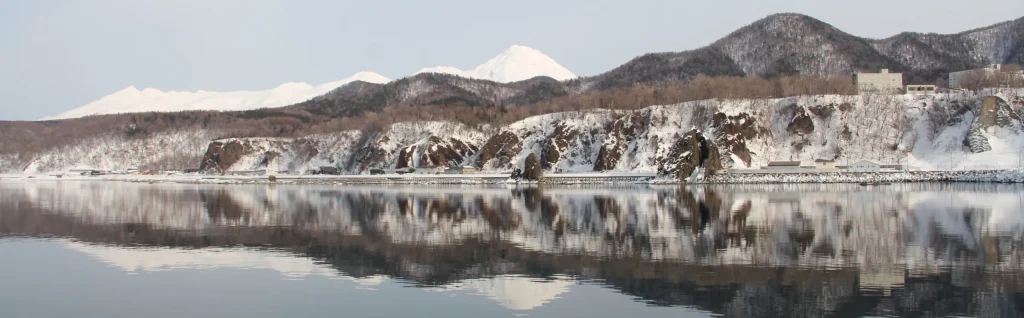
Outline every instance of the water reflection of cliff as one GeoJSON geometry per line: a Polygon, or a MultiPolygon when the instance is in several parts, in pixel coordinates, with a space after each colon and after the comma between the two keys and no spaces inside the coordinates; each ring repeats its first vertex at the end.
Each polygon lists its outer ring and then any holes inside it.
{"type": "MultiPolygon", "coordinates": [[[[552,279],[562,274],[600,282],[654,304],[694,306],[733,316],[818,316],[825,313],[880,314],[948,314],[1021,313],[1020,248],[1022,240],[1021,188],[1009,186],[955,186],[915,185],[871,189],[839,186],[706,187],[694,189],[650,188],[375,188],[164,185],[66,182],[56,183],[2,184],[0,234],[69,236],[87,242],[110,244],[92,248],[132,251],[115,246],[201,247],[246,245],[329,264],[329,269],[305,272],[339,272],[356,279],[390,276],[425,286],[456,286],[499,274],[552,279]]],[[[177,266],[156,263],[140,269],[177,266]]]]}

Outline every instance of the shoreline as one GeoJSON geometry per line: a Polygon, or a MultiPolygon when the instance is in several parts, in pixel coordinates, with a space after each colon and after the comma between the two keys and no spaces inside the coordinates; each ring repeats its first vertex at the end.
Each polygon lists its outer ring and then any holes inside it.
{"type": "Polygon", "coordinates": [[[941,182],[1007,183],[1024,183],[1024,170],[966,170],[964,171],[911,171],[889,172],[838,172],[816,173],[772,173],[750,174],[733,174],[727,173],[714,175],[700,183],[708,184],[761,184],[794,183],[875,183],[883,182],[894,183],[941,182]]]}
{"type": "MultiPolygon", "coordinates": [[[[70,175],[0,175],[0,181],[8,180],[25,181],[118,181],[152,183],[159,182],[233,184],[285,184],[394,185],[439,184],[455,185],[522,184],[553,184],[562,185],[585,184],[625,184],[680,185],[688,183],[674,178],[665,177],[650,173],[564,173],[560,174],[547,174],[542,181],[513,181],[503,174],[446,175],[278,175],[273,182],[267,175],[239,176],[190,174],[144,175],[117,174],[92,176],[70,175]]],[[[840,172],[818,173],[769,173],[747,174],[719,173],[696,183],[700,184],[796,184],[819,183],[909,183],[932,182],[955,183],[1024,183],[1024,170],[969,170],[965,171],[912,171],[890,172],[840,172]]]]}

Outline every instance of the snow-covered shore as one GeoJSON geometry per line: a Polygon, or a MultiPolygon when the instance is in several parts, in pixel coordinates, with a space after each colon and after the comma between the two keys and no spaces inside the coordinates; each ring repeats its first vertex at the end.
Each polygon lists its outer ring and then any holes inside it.
{"type": "Polygon", "coordinates": [[[1003,183],[1019,183],[1024,182],[1024,170],[969,170],[967,171],[915,171],[893,172],[831,173],[788,173],[766,174],[717,174],[704,181],[705,183],[728,184],[763,183],[824,183],[899,182],[980,182],[1003,183]]]}
{"type": "MultiPolygon", "coordinates": [[[[266,175],[243,176],[188,174],[150,175],[113,175],[83,176],[75,174],[8,174],[0,176],[0,181],[20,180],[25,181],[105,181],[234,184],[270,183],[293,184],[455,184],[498,184],[517,183],[505,174],[429,175],[419,174],[393,175],[278,175],[273,182],[266,175]]],[[[718,174],[700,182],[708,184],[775,184],[798,183],[870,183],[881,182],[904,183],[932,182],[1007,183],[1024,183],[1024,170],[970,170],[966,171],[914,171],[892,172],[832,173],[808,173],[718,174]]],[[[647,173],[566,173],[562,174],[547,174],[541,183],[554,184],[681,184],[679,180],[647,173]]],[[[525,181],[519,183],[538,183],[525,181]]]]}

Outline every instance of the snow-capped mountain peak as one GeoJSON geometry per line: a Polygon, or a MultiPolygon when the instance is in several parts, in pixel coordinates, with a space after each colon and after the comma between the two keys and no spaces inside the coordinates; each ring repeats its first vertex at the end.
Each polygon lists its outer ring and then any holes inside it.
{"type": "Polygon", "coordinates": [[[314,98],[346,84],[357,81],[384,84],[391,80],[374,72],[359,72],[347,78],[315,86],[302,82],[297,83],[293,82],[282,84],[269,90],[251,91],[215,92],[200,90],[195,92],[173,91],[165,92],[151,87],[140,90],[133,85],[117,91],[98,100],[55,116],[44,118],[43,120],[67,119],[95,115],[144,112],[169,112],[201,110],[235,111],[287,106],[314,98]]]}
{"type": "Polygon", "coordinates": [[[461,75],[464,71],[460,69],[455,67],[445,66],[436,66],[432,67],[424,68],[413,74],[430,73],[453,74],[457,75],[461,75]]]}
{"type": "Polygon", "coordinates": [[[470,78],[489,80],[504,83],[520,81],[540,76],[547,76],[559,80],[575,79],[577,75],[560,65],[553,59],[537,50],[529,47],[518,45],[512,45],[502,53],[471,70],[462,70],[455,67],[445,66],[439,66],[422,69],[416,73],[437,73],[452,74],[470,78]]]}
{"type": "Polygon", "coordinates": [[[328,91],[333,90],[333,89],[352,82],[358,81],[381,84],[390,82],[391,79],[377,73],[373,72],[363,71],[364,72],[359,72],[347,78],[343,79],[339,81],[331,82],[320,85],[323,86],[332,86],[328,91]]]}
{"type": "MultiPolygon", "coordinates": [[[[163,91],[152,88],[139,89],[134,86],[127,87],[80,107],[42,120],[53,120],[74,118],[95,115],[147,112],[171,112],[201,110],[230,111],[237,111],[288,106],[320,96],[349,83],[359,81],[381,84],[387,83],[392,80],[373,72],[359,72],[347,78],[314,86],[303,82],[292,82],[279,85],[271,89],[258,91],[215,92],[200,90],[194,92],[174,91],[163,91]]],[[[578,77],[540,51],[525,46],[513,45],[500,54],[471,70],[462,70],[455,67],[439,66],[422,69],[416,73],[436,73],[453,74],[468,78],[481,79],[504,83],[520,81],[544,75],[561,81],[578,77]]]]}
{"type": "Polygon", "coordinates": [[[566,80],[578,77],[557,63],[551,58],[537,50],[525,46],[513,45],[501,54],[472,70],[481,77],[490,79],[499,82],[511,82],[523,80],[542,75],[551,77],[557,80],[566,80]]]}

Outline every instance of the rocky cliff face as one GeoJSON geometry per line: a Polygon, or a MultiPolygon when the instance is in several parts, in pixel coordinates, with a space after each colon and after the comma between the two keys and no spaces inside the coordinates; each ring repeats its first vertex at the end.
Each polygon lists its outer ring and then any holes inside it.
{"type": "Polygon", "coordinates": [[[460,165],[472,156],[479,150],[478,145],[467,143],[461,140],[449,137],[443,138],[432,135],[423,142],[405,147],[400,150],[397,156],[395,164],[395,168],[405,168],[409,167],[413,168],[421,166],[443,166],[460,165]]]}
{"type": "Polygon", "coordinates": [[[529,154],[526,158],[523,164],[523,171],[522,178],[526,180],[538,181],[543,178],[543,168],[540,160],[536,154],[529,154]]]}
{"type": "MultiPolygon", "coordinates": [[[[304,142],[308,140],[296,141],[282,139],[260,138],[252,138],[248,139],[230,139],[214,141],[209,145],[200,165],[200,170],[209,173],[220,173],[234,165],[266,169],[270,163],[281,156],[282,150],[291,148],[295,142],[304,142]],[[240,162],[245,160],[249,162],[240,162]]],[[[315,147],[307,149],[315,152],[315,147]]]]}
{"type": "Polygon", "coordinates": [[[964,140],[964,145],[973,153],[981,153],[993,150],[987,136],[1012,134],[1016,135],[1021,133],[1021,121],[1019,116],[1005,100],[996,96],[989,96],[982,100],[978,113],[973,122],[964,140]],[[998,130],[995,128],[1002,128],[998,130]]]}
{"type": "Polygon", "coordinates": [[[346,173],[365,173],[372,168],[396,168],[453,165],[474,165],[487,172],[508,172],[523,166],[527,157],[534,154],[545,173],[584,172],[645,172],[688,177],[696,167],[705,166],[705,174],[728,168],[755,168],[774,160],[798,160],[833,159],[842,162],[870,159],[889,164],[911,164],[927,169],[973,168],[967,164],[998,164],[1004,161],[1018,162],[1018,151],[1024,147],[1019,113],[1024,105],[1023,91],[997,93],[999,98],[988,98],[993,92],[921,96],[806,96],[793,98],[748,100],[708,100],[625,111],[601,110],[540,115],[501,127],[473,128],[461,124],[442,122],[399,123],[376,131],[346,131],[293,138],[235,138],[210,141],[211,131],[173,133],[128,141],[100,140],[63,149],[55,149],[33,157],[0,157],[0,166],[30,172],[60,171],[86,165],[98,169],[122,169],[161,164],[171,158],[189,158],[188,166],[200,165],[207,172],[264,170],[272,164],[279,169],[297,172],[330,165],[346,173]],[[971,142],[987,141],[991,150],[973,153],[987,148],[972,146],[971,142]]]}
{"type": "Polygon", "coordinates": [[[667,156],[660,160],[658,168],[659,175],[674,177],[679,180],[685,180],[696,179],[701,180],[714,174],[723,169],[722,160],[719,149],[710,138],[696,128],[680,136],[675,136],[675,140],[667,156]]]}
{"type": "Polygon", "coordinates": [[[712,122],[712,128],[720,132],[719,137],[716,142],[725,153],[734,155],[742,164],[742,166],[750,166],[752,158],[752,154],[750,150],[747,146],[747,142],[756,138],[759,134],[767,134],[768,132],[762,128],[757,127],[754,119],[750,114],[744,113],[737,115],[729,116],[723,113],[716,113],[712,122]]]}
{"type": "Polygon", "coordinates": [[[512,132],[507,131],[503,131],[488,139],[479,157],[478,163],[490,163],[495,166],[504,167],[510,166],[517,156],[522,150],[522,142],[518,135],[512,132]]]}
{"type": "Polygon", "coordinates": [[[363,173],[372,168],[398,168],[432,166],[463,165],[477,154],[484,140],[483,133],[458,124],[439,122],[398,123],[377,132],[348,131],[297,138],[245,138],[218,140],[211,143],[204,157],[201,170],[213,173],[229,171],[244,171],[265,169],[273,162],[279,169],[300,172],[324,166],[334,167],[346,173],[363,173]]]}
{"type": "MultiPolygon", "coordinates": [[[[399,124],[376,133],[351,132],[302,138],[285,142],[268,140],[248,144],[237,140],[213,142],[203,166],[231,170],[259,169],[272,160],[281,160],[289,168],[331,165],[349,173],[363,173],[372,168],[397,168],[463,164],[477,166],[488,172],[505,172],[525,167],[527,158],[534,156],[542,170],[549,173],[580,172],[650,172],[681,179],[706,177],[727,168],[755,168],[774,160],[799,160],[832,159],[842,161],[869,159],[892,164],[901,163],[927,167],[947,158],[949,153],[983,149],[960,141],[986,141],[993,138],[1000,140],[1000,146],[1016,145],[1021,125],[1016,112],[1022,107],[995,97],[983,98],[969,94],[915,97],[911,96],[810,96],[770,100],[710,100],[663,106],[654,106],[634,111],[597,111],[560,113],[537,116],[488,132],[448,123],[399,124]],[[961,111],[962,105],[981,105],[976,119],[961,111]],[[935,112],[950,112],[951,116],[938,118],[935,112]]],[[[964,155],[965,160],[984,160],[964,155]]]]}

